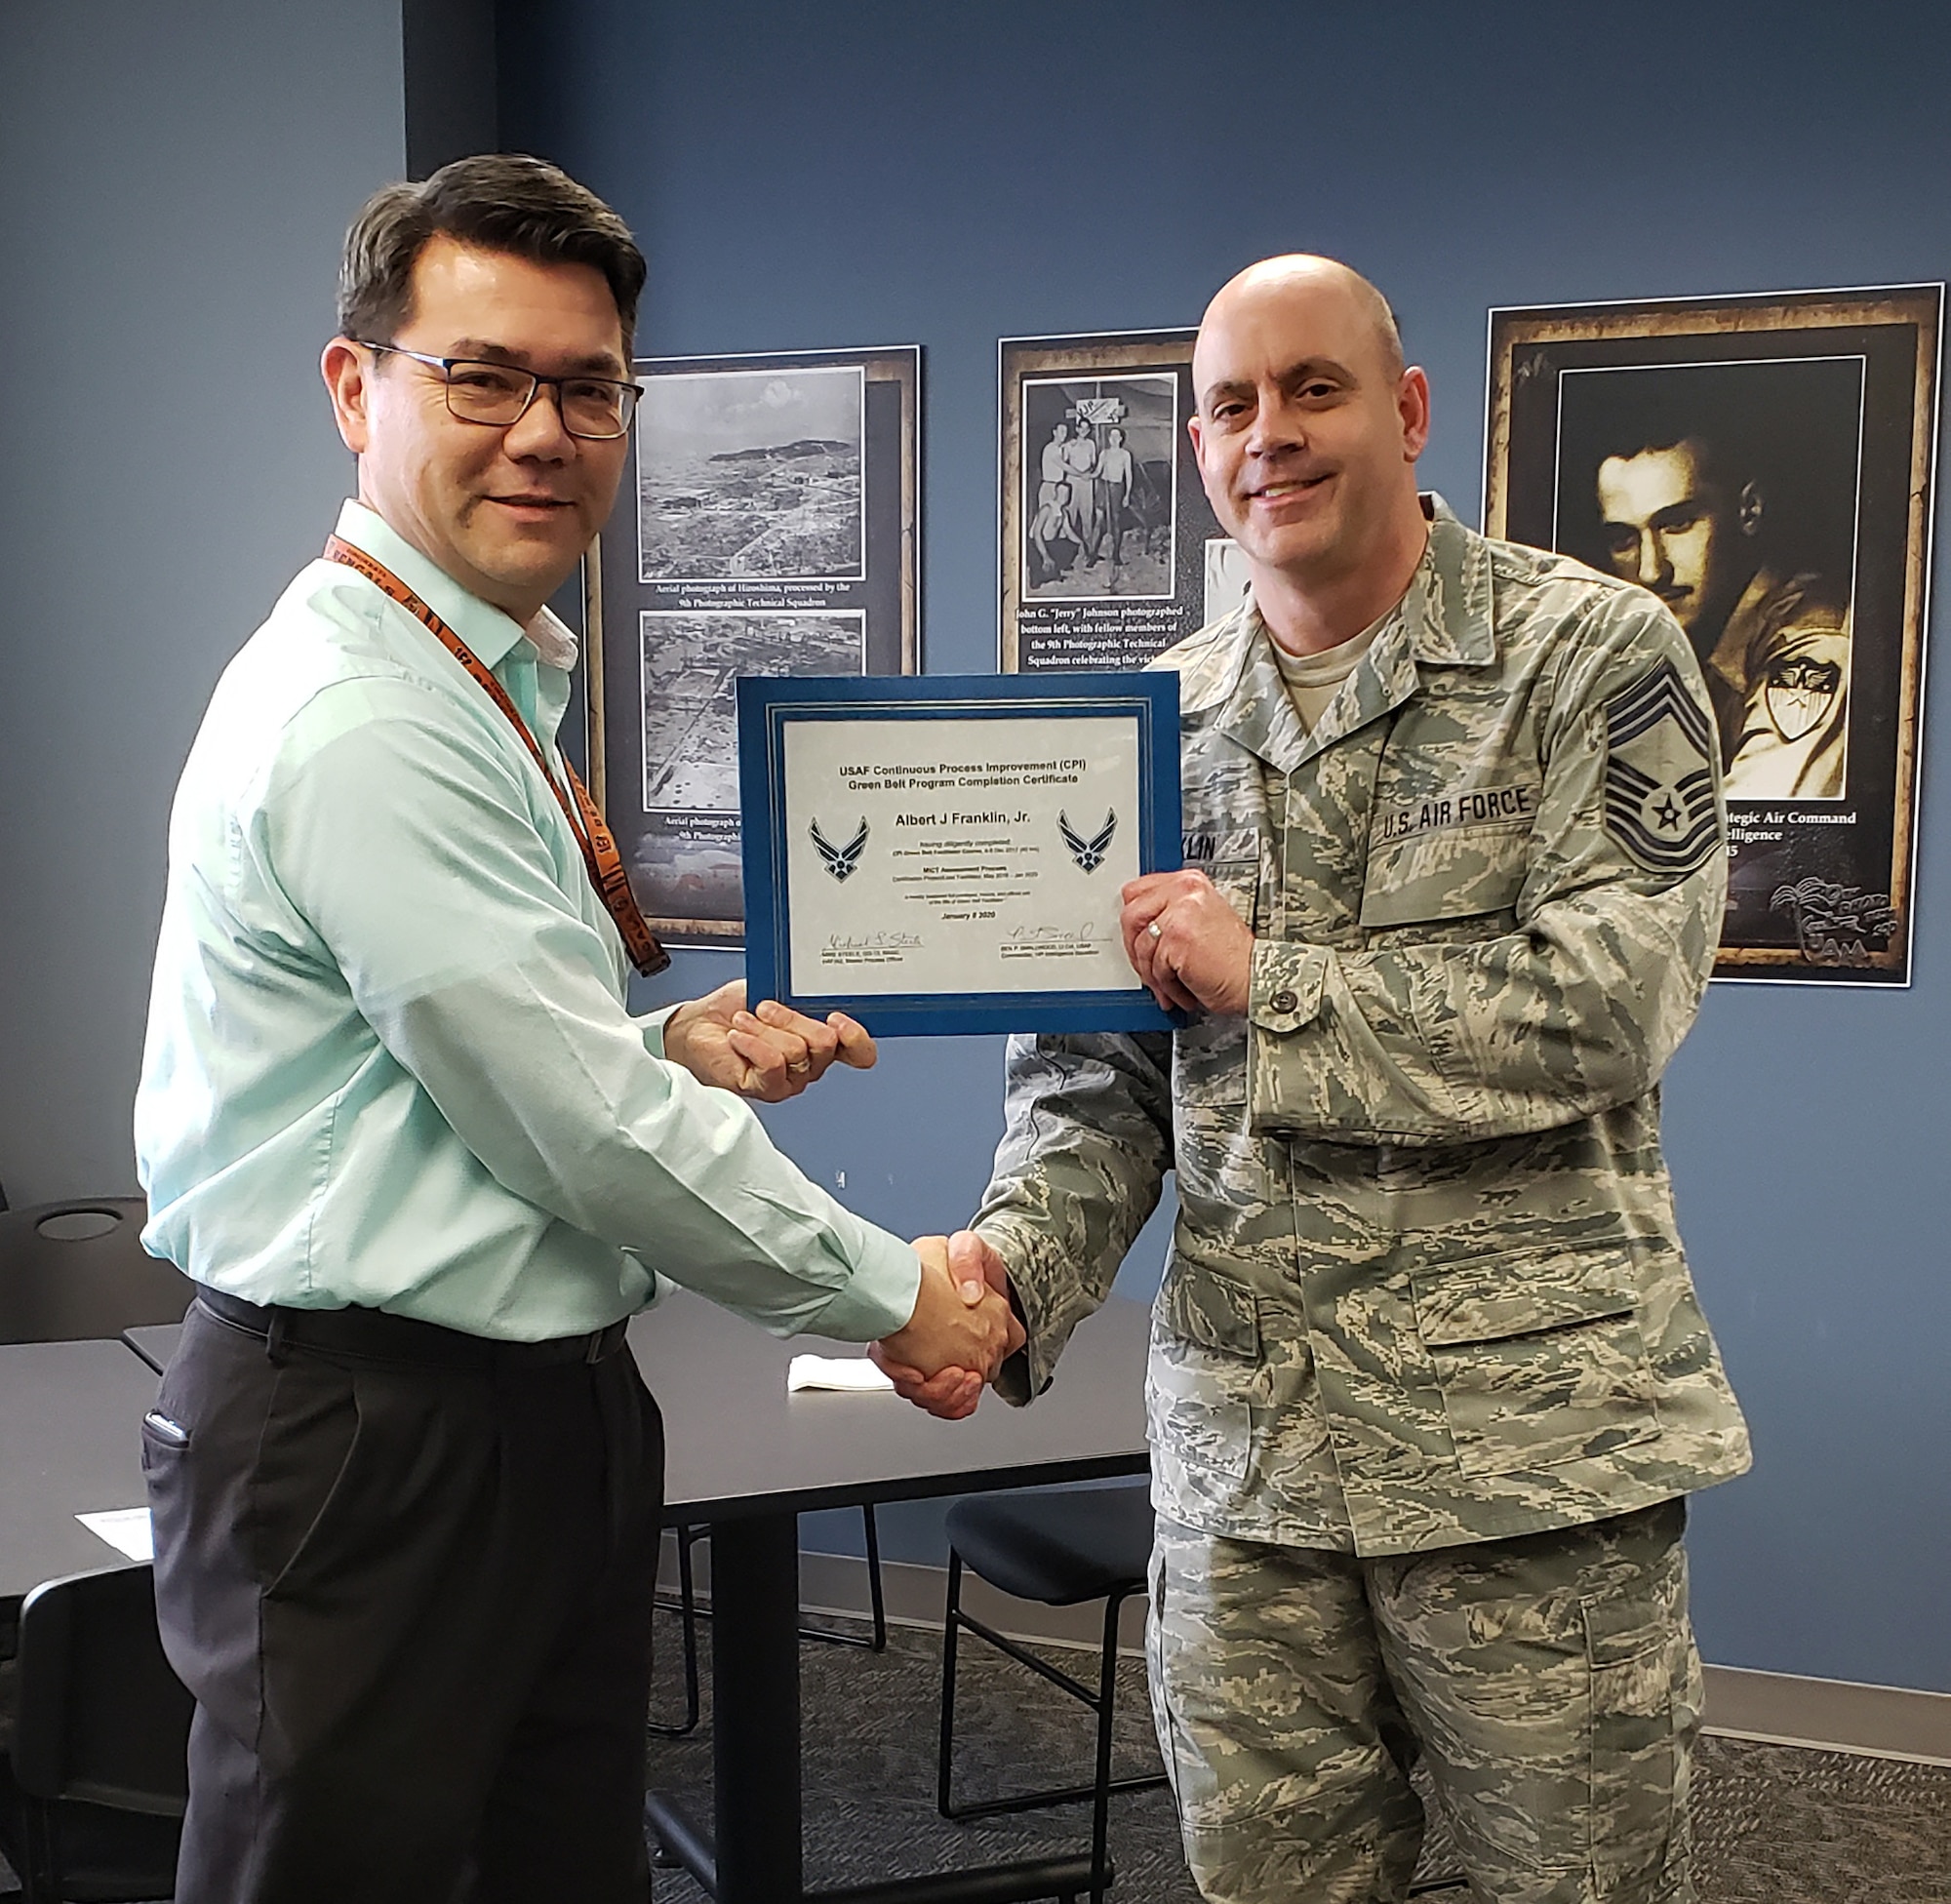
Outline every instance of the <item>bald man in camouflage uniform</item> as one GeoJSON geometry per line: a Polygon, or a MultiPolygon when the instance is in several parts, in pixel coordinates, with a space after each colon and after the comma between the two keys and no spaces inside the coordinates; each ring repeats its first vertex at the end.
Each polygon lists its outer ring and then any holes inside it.
{"type": "MultiPolygon", "coordinates": [[[[1423,1834],[1407,1768],[1426,1760],[1479,1898],[1512,1904],[1691,1899],[1685,1800],[1701,1683],[1687,1615],[1683,1494],[1746,1467],[1746,1434],[1688,1277],[1657,1136],[1657,1082],[1701,998],[1725,898],[1725,857],[1711,707],[1688,640],[1653,596],[1555,556],[1482,538],[1413,488],[1428,398],[1374,288],[1325,259],[1278,259],[1242,274],[1208,311],[1195,367],[1202,473],[1215,508],[1253,563],[1254,598],[1162,658],[1181,676],[1186,869],[1126,888],[1126,941],[1142,977],[1191,1020],[1175,1036],[1024,1037],[1011,1042],[1007,1130],[976,1223],[953,1248],[1013,1288],[1029,1338],[997,1382],[1018,1404],[1046,1387],[1069,1331],[1097,1306],[1174,1169],[1180,1211],[1155,1316],[1148,1389],[1158,1530],[1149,1646],[1157,1724],[1195,1877],[1213,1904],[1402,1899],[1423,1834]],[[1303,694],[1285,670],[1297,656],[1341,679],[1303,694]]],[[[901,1389],[926,1405],[950,1391],[903,1375],[901,1389]]]]}

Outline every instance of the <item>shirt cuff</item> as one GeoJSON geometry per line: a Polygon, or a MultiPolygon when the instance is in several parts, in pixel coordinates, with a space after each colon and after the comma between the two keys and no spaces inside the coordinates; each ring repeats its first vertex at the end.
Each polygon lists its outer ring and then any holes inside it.
{"type": "Polygon", "coordinates": [[[1331,952],[1324,947],[1280,940],[1256,939],[1254,952],[1248,1016],[1258,1029],[1278,1034],[1294,1033],[1312,1021],[1319,1012],[1331,952]]]}
{"type": "Polygon", "coordinates": [[[683,1002],[682,1000],[632,1019],[639,1029],[646,1049],[650,1055],[660,1060],[665,1058],[663,1036],[665,1024],[683,1002]]]}
{"type": "Polygon", "coordinates": [[[870,1343],[905,1328],[914,1313],[923,1266],[915,1250],[890,1233],[862,1221],[862,1247],[852,1276],[822,1308],[803,1325],[804,1331],[845,1341],[870,1343]]]}

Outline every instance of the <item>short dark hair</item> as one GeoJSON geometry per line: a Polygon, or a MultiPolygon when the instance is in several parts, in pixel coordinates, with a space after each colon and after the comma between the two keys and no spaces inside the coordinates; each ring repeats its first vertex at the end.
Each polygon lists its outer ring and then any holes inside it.
{"type": "Polygon", "coordinates": [[[626,358],[632,350],[638,300],[645,281],[647,264],[622,218],[598,197],[548,161],[522,154],[484,154],[452,161],[422,182],[397,182],[383,187],[369,199],[347,232],[341,260],[337,312],[340,334],[360,340],[388,343],[412,314],[412,272],[421,252],[435,235],[536,262],[590,264],[606,277],[620,320],[626,358]]]}
{"type": "Polygon", "coordinates": [[[1592,465],[1595,471],[1603,461],[1693,445],[1699,478],[1721,490],[1730,500],[1770,462],[1767,424],[1743,391],[1730,388],[1723,365],[1689,365],[1627,370],[1589,379],[1594,388],[1585,413],[1592,435],[1592,465]]]}

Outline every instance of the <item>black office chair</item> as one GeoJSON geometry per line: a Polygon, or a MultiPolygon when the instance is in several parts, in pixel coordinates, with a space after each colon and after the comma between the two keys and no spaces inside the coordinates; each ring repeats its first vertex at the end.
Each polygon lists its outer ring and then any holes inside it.
{"type": "MultiPolygon", "coordinates": [[[[700,1684],[697,1624],[700,1616],[695,1595],[694,1546],[710,1535],[708,1526],[691,1525],[674,1527],[680,1591],[675,1596],[657,1595],[656,1603],[659,1608],[679,1613],[685,1694],[684,1719],[680,1722],[651,1721],[647,1729],[654,1735],[666,1738],[685,1737],[697,1728],[700,1714],[700,1684]]],[[[874,1504],[863,1503],[862,1510],[871,1615],[871,1634],[860,1635],[820,1627],[801,1626],[801,1638],[827,1644],[856,1646],[878,1653],[887,1649],[887,1617],[874,1504]]]]}
{"type": "Polygon", "coordinates": [[[141,1198],[111,1197],[50,1203],[0,1212],[0,1342],[112,1338],[128,1328],[180,1321],[194,1292],[191,1284],[171,1264],[146,1254],[139,1238],[147,1210],[141,1198]]]}
{"type": "Polygon", "coordinates": [[[970,1819],[1087,1800],[1093,1803],[1092,1901],[1100,1904],[1114,1874],[1107,1855],[1108,1796],[1165,1784],[1164,1772],[1112,1778],[1111,1755],[1120,1611],[1125,1601],[1144,1590],[1154,1526],[1146,1483],[1100,1489],[1025,1489],[963,1499],[950,1509],[946,1521],[950,1554],[944,1633],[937,1805],[944,1818],[970,1819]],[[1091,1784],[1024,1793],[958,1805],[951,1797],[958,1636],[966,1628],[1089,1707],[1098,1716],[1095,1771],[1091,1784]],[[1016,1598],[1060,1607],[1102,1598],[1105,1602],[1098,1682],[1095,1690],[962,1609],[961,1583],[965,1566],[993,1586],[1016,1598]]]}
{"type": "Polygon", "coordinates": [[[187,1787],[185,1758],[193,1702],[164,1657],[156,1622],[152,1568],[140,1566],[66,1577],[36,1587],[22,1605],[20,1624],[18,1699],[9,1789],[0,1807],[0,1843],[23,1883],[23,1904],[126,1904],[168,1897],[172,1891],[187,1787]]]}

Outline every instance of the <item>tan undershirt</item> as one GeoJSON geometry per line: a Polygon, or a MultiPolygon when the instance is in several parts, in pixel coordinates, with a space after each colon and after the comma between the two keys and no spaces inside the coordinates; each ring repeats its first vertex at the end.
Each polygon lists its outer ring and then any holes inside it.
{"type": "Polygon", "coordinates": [[[1288,652],[1267,630],[1267,636],[1278,668],[1304,729],[1310,733],[1338,692],[1343,681],[1355,670],[1396,610],[1392,610],[1349,640],[1304,656],[1288,652]]]}

